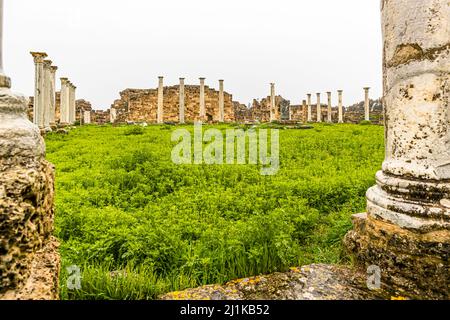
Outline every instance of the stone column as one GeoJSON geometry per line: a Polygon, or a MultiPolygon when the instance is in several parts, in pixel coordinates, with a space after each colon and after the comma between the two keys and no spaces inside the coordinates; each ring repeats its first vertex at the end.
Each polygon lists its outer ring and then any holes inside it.
{"type": "Polygon", "coordinates": [[[225,121],[224,116],[225,118],[224,101],[224,80],[219,80],[219,122],[223,123],[225,121]]]}
{"type": "Polygon", "coordinates": [[[328,100],[328,104],[327,117],[327,121],[328,123],[332,123],[332,94],[331,92],[327,92],[328,100]]]}
{"type": "Polygon", "coordinates": [[[65,125],[69,124],[69,117],[68,112],[69,114],[68,100],[69,102],[68,96],[69,92],[68,91],[68,78],[60,78],[61,83],[60,100],[60,124],[65,125]]]}
{"type": "Polygon", "coordinates": [[[112,124],[115,123],[117,116],[117,112],[115,108],[111,108],[110,111],[110,121],[112,124]]]}
{"type": "Polygon", "coordinates": [[[158,92],[157,111],[157,122],[158,124],[162,124],[163,122],[163,114],[164,94],[164,83],[163,85],[164,78],[165,77],[162,76],[158,77],[159,81],[158,88],[158,92]]]}
{"type": "Polygon", "coordinates": [[[312,122],[312,114],[311,99],[312,95],[311,94],[307,94],[307,107],[308,105],[307,114],[307,122],[312,122]]]}
{"type": "Polygon", "coordinates": [[[91,122],[91,112],[89,111],[84,110],[83,113],[84,124],[90,124],[91,122]]]}
{"type": "MultiPolygon", "coordinates": [[[[10,89],[10,80],[3,72],[1,60],[2,47],[0,45],[0,231],[0,300],[41,300],[57,299],[59,290],[59,259],[56,240],[52,237],[54,212],[53,204],[54,196],[54,167],[45,160],[45,144],[38,127],[30,122],[26,115],[28,104],[27,99],[22,95],[14,94],[10,89]]],[[[40,65],[37,69],[37,96],[41,97],[42,92],[39,84],[42,79],[42,65],[45,54],[34,54],[36,64],[40,65]]],[[[2,37],[3,15],[3,0],[0,0],[0,43],[2,37]]]]}
{"type": "Polygon", "coordinates": [[[450,86],[450,8],[447,0],[425,0],[385,1],[381,3],[384,51],[383,65],[386,150],[386,157],[381,170],[376,176],[377,184],[367,192],[367,214],[354,216],[355,229],[346,236],[346,246],[355,256],[357,264],[365,268],[373,265],[381,269],[381,282],[389,288],[395,289],[396,294],[413,298],[449,299],[450,267],[449,261],[450,245],[450,86]]]}
{"type": "Polygon", "coordinates": [[[75,116],[74,91],[74,85],[70,82],[69,81],[68,89],[69,95],[68,93],[69,102],[68,100],[69,112],[69,124],[73,125],[75,121],[75,116]]]}
{"type": "Polygon", "coordinates": [[[365,87],[367,88],[364,88],[365,94],[365,101],[364,105],[365,115],[365,121],[370,121],[370,105],[369,92],[370,88],[369,87],[365,87]]]}
{"type": "Polygon", "coordinates": [[[344,123],[343,116],[343,90],[338,90],[338,101],[339,99],[338,106],[338,122],[340,123],[344,123]]]}
{"type": "Polygon", "coordinates": [[[321,93],[317,93],[316,96],[317,94],[317,122],[322,122],[322,118],[321,101],[321,93]]]}
{"type": "Polygon", "coordinates": [[[31,52],[32,57],[33,55],[35,66],[35,92],[34,96],[33,117],[33,123],[37,125],[41,130],[44,130],[44,60],[47,54],[42,52],[31,52]]]}
{"type": "Polygon", "coordinates": [[[49,118],[50,126],[54,128],[56,128],[56,118],[55,116],[56,112],[55,107],[56,109],[56,93],[55,89],[56,85],[56,72],[58,68],[59,67],[53,66],[52,66],[50,70],[50,114],[49,118]]]}
{"type": "Polygon", "coordinates": [[[184,125],[185,121],[185,80],[184,78],[180,78],[179,95],[179,123],[184,125]]]}
{"type": "Polygon", "coordinates": [[[51,71],[52,61],[50,60],[44,60],[44,99],[43,109],[44,129],[47,132],[51,131],[50,124],[51,101],[51,71]]]}
{"type": "Polygon", "coordinates": [[[275,87],[275,83],[271,83],[271,87],[270,104],[270,122],[275,121],[276,121],[276,100],[275,87]]]}
{"type": "Polygon", "coordinates": [[[205,100],[205,78],[200,78],[200,111],[199,113],[201,122],[202,121],[206,121],[206,117],[205,100]]]}

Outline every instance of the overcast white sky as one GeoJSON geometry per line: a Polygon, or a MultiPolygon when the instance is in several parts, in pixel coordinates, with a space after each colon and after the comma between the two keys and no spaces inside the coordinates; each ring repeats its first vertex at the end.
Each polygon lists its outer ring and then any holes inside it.
{"type": "Polygon", "coordinates": [[[224,78],[226,91],[233,94],[234,99],[246,104],[253,99],[267,96],[270,91],[269,82],[275,82],[277,93],[297,104],[309,93],[333,91],[333,103],[337,103],[336,90],[343,89],[345,105],[364,100],[363,86],[372,86],[371,97],[381,96],[381,71],[382,50],[379,0],[189,0],[127,0],[5,0],[4,56],[6,73],[13,79],[13,90],[29,95],[33,95],[34,67],[30,51],[45,51],[59,68],[57,78],[67,75],[78,88],[76,97],[87,99],[98,109],[107,109],[124,88],[156,88],[158,75],[165,75],[165,85],[176,85],[179,77],[186,77],[187,84],[198,84],[198,78],[204,75],[209,86],[218,88],[218,79],[224,78]]]}

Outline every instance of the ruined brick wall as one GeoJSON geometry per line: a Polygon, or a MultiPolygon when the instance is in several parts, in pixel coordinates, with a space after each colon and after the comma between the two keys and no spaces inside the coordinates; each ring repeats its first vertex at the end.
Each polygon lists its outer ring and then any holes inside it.
{"type": "Polygon", "coordinates": [[[91,111],[91,123],[93,124],[97,124],[101,125],[106,124],[110,122],[110,111],[109,109],[107,110],[95,110],[91,111]]]}
{"type": "Polygon", "coordinates": [[[60,92],[55,92],[55,121],[56,123],[60,123],[61,111],[61,96],[60,92]]]}
{"type": "MultiPolygon", "coordinates": [[[[356,124],[359,123],[365,119],[364,101],[355,104],[344,109],[344,123],[352,123],[356,124]]],[[[383,124],[384,119],[383,110],[383,105],[381,99],[372,100],[372,98],[369,103],[370,113],[370,119],[372,123],[377,124],[383,124]]]]}
{"type": "MultiPolygon", "coordinates": [[[[115,109],[117,114],[116,123],[135,122],[140,122],[157,123],[157,113],[158,89],[126,89],[120,93],[121,98],[115,101],[111,107],[115,109]]],[[[163,118],[165,122],[179,122],[179,86],[178,86],[164,87],[163,118]]],[[[200,120],[199,108],[200,104],[200,86],[196,85],[185,85],[185,118],[186,122],[192,122],[200,120]]],[[[219,122],[219,91],[205,85],[205,108],[208,121],[215,122],[219,122]]],[[[231,94],[225,92],[224,95],[225,122],[235,122],[234,105],[231,94]]]]}
{"type": "Polygon", "coordinates": [[[74,121],[78,121],[81,124],[84,120],[84,112],[87,111],[91,111],[92,113],[92,106],[90,102],[83,99],[79,99],[75,101],[76,107],[76,120],[74,121]]]}

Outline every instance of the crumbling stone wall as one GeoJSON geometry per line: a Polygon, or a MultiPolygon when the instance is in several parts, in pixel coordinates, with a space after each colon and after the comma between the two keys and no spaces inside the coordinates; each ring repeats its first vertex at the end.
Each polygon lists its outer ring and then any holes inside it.
{"type": "Polygon", "coordinates": [[[90,102],[83,99],[79,99],[75,101],[76,107],[76,121],[77,121],[81,124],[83,123],[84,119],[84,112],[87,111],[91,112],[92,114],[92,106],[90,102]]]}
{"type": "MultiPolygon", "coordinates": [[[[135,122],[140,122],[157,123],[157,113],[158,89],[126,89],[120,93],[121,98],[115,101],[111,107],[115,109],[117,114],[116,123],[135,122]]],[[[163,118],[165,122],[179,122],[179,85],[176,86],[164,87],[163,118]]],[[[185,85],[185,118],[186,122],[200,121],[200,86],[194,85],[185,85]]],[[[219,113],[219,91],[205,85],[205,105],[207,120],[211,122],[217,122],[220,120],[219,113]]],[[[225,122],[235,122],[234,105],[231,94],[224,92],[224,98],[225,122]]]]}

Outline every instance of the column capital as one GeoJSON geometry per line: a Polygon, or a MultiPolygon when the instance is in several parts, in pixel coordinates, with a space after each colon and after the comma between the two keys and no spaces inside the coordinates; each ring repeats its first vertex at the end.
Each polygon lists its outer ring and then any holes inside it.
{"type": "Polygon", "coordinates": [[[201,81],[205,81],[207,79],[203,77],[200,77],[199,80],[201,81]]]}
{"type": "Polygon", "coordinates": [[[220,79],[219,82],[222,83],[225,81],[222,79],[220,79]]]}
{"type": "Polygon", "coordinates": [[[164,76],[158,76],[159,81],[160,80],[164,79],[164,76]]]}
{"type": "Polygon", "coordinates": [[[43,61],[44,67],[49,68],[51,67],[53,62],[50,60],[45,60],[43,61]]]}
{"type": "Polygon", "coordinates": [[[186,79],[184,78],[179,78],[180,81],[184,81],[186,79]]]}
{"type": "Polygon", "coordinates": [[[321,93],[316,93],[317,96],[321,96],[321,93]]]}
{"type": "Polygon", "coordinates": [[[57,73],[55,72],[59,69],[58,68],[57,66],[51,66],[51,70],[53,73],[57,73]]]}
{"type": "Polygon", "coordinates": [[[331,92],[327,92],[326,91],[327,95],[331,95],[333,93],[331,92]]]}
{"type": "Polygon", "coordinates": [[[39,64],[44,63],[44,59],[48,56],[47,53],[43,52],[30,52],[30,53],[33,57],[34,58],[34,62],[35,64],[39,64]]]}
{"type": "Polygon", "coordinates": [[[68,78],[66,77],[61,77],[60,79],[62,84],[68,84],[68,78]]]}
{"type": "Polygon", "coordinates": [[[308,93],[307,96],[310,97],[313,95],[310,93],[308,93]]]}
{"type": "Polygon", "coordinates": [[[368,91],[372,88],[368,87],[365,87],[363,89],[366,91],[368,91]]]}
{"type": "Polygon", "coordinates": [[[343,90],[337,90],[338,93],[341,94],[343,93],[343,90]]]}

